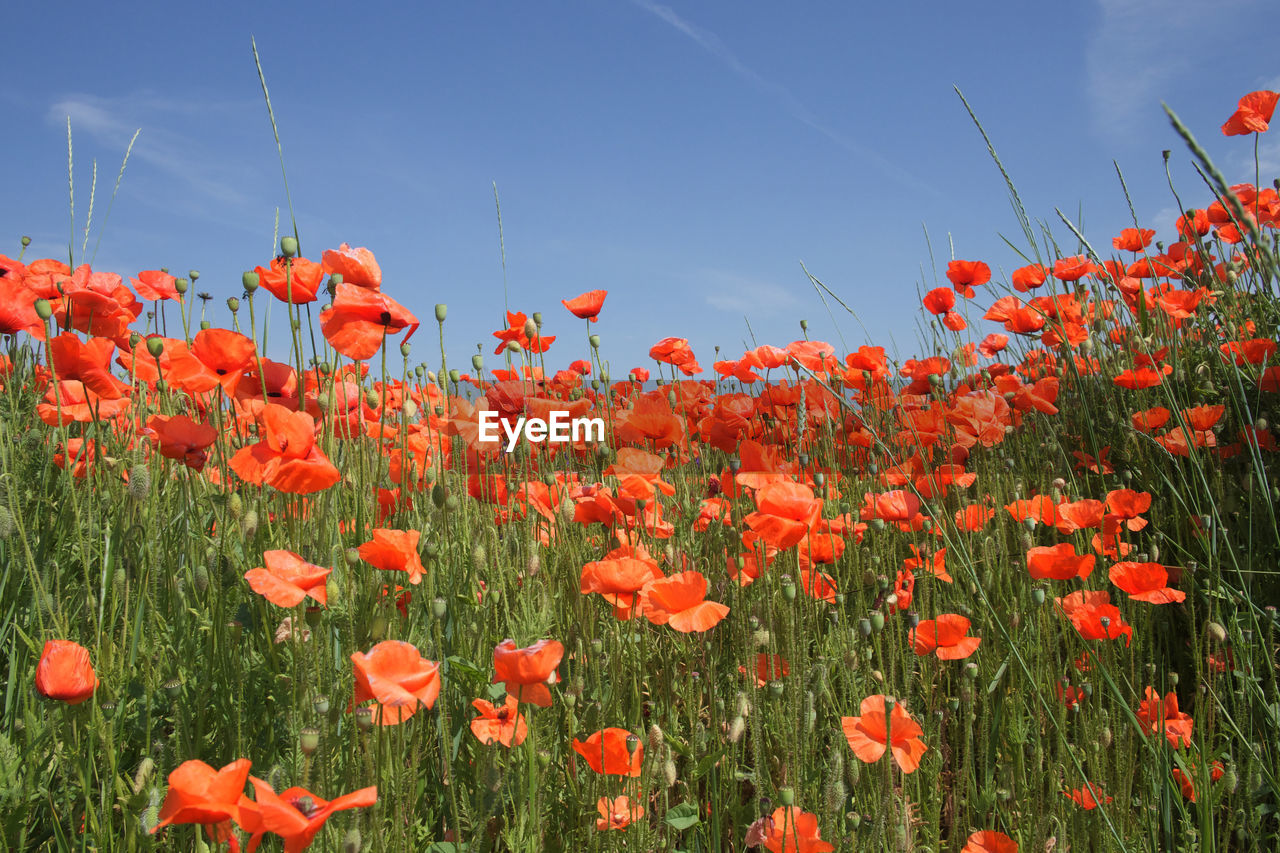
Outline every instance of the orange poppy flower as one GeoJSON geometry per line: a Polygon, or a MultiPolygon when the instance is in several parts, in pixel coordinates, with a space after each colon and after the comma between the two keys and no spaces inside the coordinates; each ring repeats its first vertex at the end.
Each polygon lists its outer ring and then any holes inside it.
{"type": "Polygon", "coordinates": [[[322,267],[325,274],[342,276],[342,282],[376,291],[380,289],[382,281],[382,272],[372,252],[366,248],[354,248],[343,242],[337,250],[326,250],[322,257],[322,267]]]}
{"type": "Polygon", "coordinates": [[[1079,530],[1102,526],[1105,510],[1105,506],[1102,501],[1090,499],[1071,502],[1063,502],[1056,507],[1057,517],[1056,527],[1061,534],[1068,535],[1079,530]]]}
{"type": "Polygon", "coordinates": [[[593,290],[568,300],[562,300],[562,304],[576,317],[583,319],[587,319],[591,322],[597,322],[598,316],[608,292],[607,290],[593,290]]]}
{"type": "Polygon", "coordinates": [[[472,705],[481,715],[472,720],[470,726],[473,733],[482,744],[489,745],[496,742],[506,747],[519,746],[527,738],[528,726],[524,716],[518,712],[519,700],[513,695],[508,695],[501,707],[480,699],[473,700],[472,705]]]}
{"type": "Polygon", "coordinates": [[[1127,593],[1131,599],[1149,602],[1155,604],[1177,603],[1185,600],[1186,596],[1185,592],[1170,588],[1168,584],[1169,577],[1167,569],[1159,563],[1117,562],[1109,570],[1109,577],[1112,583],[1127,593]]]}
{"type": "MultiPolygon", "coordinates": [[[[781,679],[789,674],[790,670],[788,661],[780,654],[757,653],[755,668],[752,678],[757,689],[766,686],[769,682],[781,679]]],[[[739,673],[746,675],[748,669],[744,666],[739,666],[739,673]]]]}
{"type": "Polygon", "coordinates": [[[160,270],[146,270],[140,272],[137,278],[129,278],[138,295],[143,299],[151,301],[168,300],[183,301],[183,297],[176,289],[176,277],[160,270]]]}
{"type": "Polygon", "coordinates": [[[1267,131],[1280,95],[1273,91],[1262,90],[1252,92],[1241,97],[1236,110],[1222,126],[1223,135],[1245,135],[1249,133],[1259,133],[1267,131]]]}
{"type": "Polygon", "coordinates": [[[36,671],[35,684],[37,690],[46,697],[66,702],[73,705],[82,703],[91,697],[99,683],[91,664],[88,650],[73,641],[65,640],[50,640],[45,643],[36,671]]]}
{"type": "Polygon", "coordinates": [[[1180,711],[1176,693],[1170,691],[1162,700],[1153,687],[1146,687],[1145,692],[1146,697],[1140,704],[1136,717],[1149,734],[1164,733],[1170,745],[1175,748],[1190,747],[1194,722],[1192,716],[1180,711]]]}
{"type": "Polygon", "coordinates": [[[265,567],[257,567],[246,572],[244,576],[251,588],[279,607],[295,607],[308,596],[323,606],[327,603],[327,590],[326,581],[332,570],[322,568],[304,561],[299,555],[287,550],[270,550],[263,553],[265,567]]]}
{"type": "Polygon", "coordinates": [[[377,801],[377,787],[369,787],[339,796],[330,802],[301,787],[292,787],[277,795],[268,783],[255,777],[249,777],[255,792],[255,803],[243,805],[238,823],[252,834],[247,849],[251,853],[257,848],[265,834],[270,833],[280,836],[284,842],[284,853],[299,853],[306,850],[331,816],[339,811],[373,806],[377,801]]]}
{"type": "Polygon", "coordinates": [[[217,770],[200,760],[188,760],[171,772],[168,778],[169,787],[158,814],[158,823],[149,831],[153,834],[165,826],[185,824],[222,824],[231,820],[241,823],[241,808],[254,806],[243,793],[251,765],[250,760],[241,758],[217,770]]]}
{"type": "Polygon", "coordinates": [[[1083,638],[1094,640],[1109,640],[1124,636],[1127,647],[1131,643],[1133,627],[1124,621],[1118,607],[1110,603],[1110,594],[1105,591],[1093,591],[1081,590],[1059,598],[1054,601],[1083,638]]]}
{"type": "Polygon", "coordinates": [[[332,306],[320,314],[322,334],[335,350],[353,360],[362,361],[373,357],[388,337],[407,329],[406,342],[420,326],[417,317],[385,293],[345,282],[338,284],[332,306]]]}
{"type": "Polygon", "coordinates": [[[812,489],[805,485],[785,480],[777,480],[766,484],[756,490],[755,499],[758,510],[746,516],[744,522],[747,527],[759,534],[765,542],[781,550],[794,546],[818,526],[824,501],[815,497],[812,489]]]}
{"type": "Polygon", "coordinates": [[[992,830],[983,830],[972,833],[968,838],[965,845],[961,850],[961,853],[1018,853],[1018,845],[1008,836],[1003,833],[992,830]]]}
{"type": "Polygon", "coordinates": [[[585,742],[575,738],[572,743],[573,749],[584,758],[593,771],[606,775],[620,775],[634,777],[640,776],[643,759],[644,746],[640,738],[625,729],[611,727],[596,732],[589,736],[585,742]]]}
{"type": "Polygon", "coordinates": [[[673,629],[682,633],[704,632],[718,624],[729,612],[728,606],[717,602],[705,600],[708,585],[706,577],[696,571],[686,571],[665,578],[652,580],[645,585],[641,593],[641,601],[646,617],[655,624],[669,624],[673,629]]]}
{"type": "Polygon", "coordinates": [[[1126,228],[1121,230],[1119,235],[1113,239],[1113,246],[1116,250],[1135,252],[1140,252],[1149,246],[1155,235],[1155,231],[1151,229],[1126,228]]]}
{"type": "Polygon", "coordinates": [[[198,423],[185,415],[164,416],[152,415],[147,422],[148,428],[153,431],[157,447],[162,456],[179,461],[196,471],[203,470],[208,458],[207,450],[217,439],[219,434],[214,426],[205,422],[198,423]]]}
{"type": "Polygon", "coordinates": [[[639,802],[632,804],[627,796],[623,795],[615,798],[603,797],[598,800],[597,807],[600,816],[596,822],[597,829],[601,831],[623,829],[642,817],[645,812],[643,804],[639,802]]]}
{"type": "Polygon", "coordinates": [[[886,721],[887,697],[880,693],[863,699],[860,708],[861,716],[841,717],[842,728],[852,750],[861,761],[871,763],[880,759],[887,748],[891,747],[894,759],[903,773],[912,773],[917,769],[920,759],[928,748],[920,738],[924,730],[908,713],[901,703],[894,703],[886,721]]]}
{"type": "Polygon", "coordinates": [[[556,683],[559,679],[556,671],[564,655],[564,647],[559,641],[544,639],[524,648],[517,648],[513,640],[507,638],[495,647],[493,657],[495,673],[493,683],[504,682],[506,691],[520,701],[548,708],[551,704],[551,695],[547,685],[556,683]]]}
{"type": "Polygon", "coordinates": [[[932,620],[924,620],[908,633],[916,655],[923,656],[935,653],[940,660],[957,660],[967,658],[977,649],[981,642],[981,638],[966,636],[970,626],[970,619],[958,614],[943,614],[932,620]]]}
{"type": "Polygon", "coordinates": [[[1048,579],[1067,580],[1078,577],[1086,579],[1093,570],[1096,560],[1095,556],[1091,554],[1079,555],[1072,543],[1061,543],[1055,546],[1046,546],[1032,547],[1027,554],[1027,563],[1030,576],[1036,579],[1048,579]]]}
{"type": "Polygon", "coordinates": [[[439,694],[441,685],[438,663],[425,659],[413,644],[399,641],[382,641],[366,653],[355,652],[351,655],[355,678],[355,692],[351,708],[373,699],[377,702],[374,712],[374,722],[385,726],[401,723],[413,716],[421,705],[432,708],[439,694]]]}
{"type": "MultiPolygon", "coordinates": [[[[1183,797],[1193,803],[1197,801],[1197,796],[1192,777],[1185,776],[1180,769],[1175,767],[1172,771],[1173,778],[1178,784],[1183,797]]],[[[1210,774],[1210,782],[1217,782],[1225,773],[1225,768],[1221,761],[1215,761],[1211,767],[1210,774]]],[[[1196,765],[1190,765],[1193,772],[1197,770],[1196,765]]]]}
{"type": "Polygon", "coordinates": [[[834,845],[821,839],[817,816],[803,811],[794,805],[775,809],[768,821],[768,828],[762,840],[766,849],[772,853],[830,853],[835,850],[834,845]]]}
{"type": "Polygon", "coordinates": [[[253,271],[259,275],[259,284],[280,300],[287,303],[300,304],[316,301],[318,291],[324,276],[324,270],[321,264],[299,257],[287,259],[283,256],[278,256],[272,260],[269,268],[257,267],[253,271]]]}
{"type": "Polygon", "coordinates": [[[882,519],[889,522],[908,523],[919,515],[920,501],[915,495],[903,490],[894,490],[879,494],[866,493],[864,497],[865,503],[861,511],[862,520],[882,519]]]}
{"type": "Polygon", "coordinates": [[[655,560],[618,549],[604,559],[584,564],[580,580],[580,590],[582,594],[599,593],[615,608],[615,614],[624,619],[630,618],[637,602],[637,595],[647,582],[664,577],[655,560]]]}
{"type": "Polygon", "coordinates": [[[358,546],[359,557],[377,568],[388,571],[402,571],[408,573],[410,583],[415,585],[419,584],[426,570],[418,552],[420,531],[414,530],[406,531],[379,528],[372,530],[373,539],[358,546]]]}
{"type": "Polygon", "coordinates": [[[284,492],[305,494],[329,488],[341,479],[341,474],[315,443],[315,421],[308,412],[294,411],[271,402],[262,408],[261,417],[263,439],[255,444],[240,449],[231,459],[230,468],[243,479],[254,484],[265,484],[284,492]]]}
{"type": "MultiPolygon", "coordinates": [[[[1098,795],[1102,794],[1101,788],[1094,783],[1088,783],[1082,788],[1074,789],[1068,792],[1063,792],[1065,796],[1073,801],[1084,810],[1092,810],[1098,807],[1099,803],[1098,795]]],[[[1112,802],[1113,798],[1105,794],[1101,802],[1108,803],[1112,802]]]]}
{"type": "Polygon", "coordinates": [[[909,572],[919,568],[927,568],[936,578],[947,583],[952,583],[953,579],[946,569],[946,548],[939,549],[930,557],[913,544],[908,545],[914,556],[904,559],[903,569],[909,572]]]}

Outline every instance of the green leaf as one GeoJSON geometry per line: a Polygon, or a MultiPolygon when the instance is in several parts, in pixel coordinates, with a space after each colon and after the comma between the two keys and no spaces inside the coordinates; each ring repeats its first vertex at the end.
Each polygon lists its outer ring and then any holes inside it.
{"type": "Polygon", "coordinates": [[[668,810],[665,816],[665,822],[678,831],[683,831],[700,823],[697,803],[683,803],[668,810]]]}

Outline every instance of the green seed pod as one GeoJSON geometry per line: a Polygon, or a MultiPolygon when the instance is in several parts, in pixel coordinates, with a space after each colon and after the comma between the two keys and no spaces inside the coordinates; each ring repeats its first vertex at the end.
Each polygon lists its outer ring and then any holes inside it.
{"type": "Polygon", "coordinates": [[[788,787],[779,789],[778,796],[780,804],[785,807],[794,805],[795,794],[794,789],[788,787]]]}
{"type": "Polygon", "coordinates": [[[176,278],[174,284],[174,288],[177,293],[184,296],[188,291],[189,287],[189,281],[185,278],[176,278]]]}
{"type": "Polygon", "coordinates": [[[884,613],[880,611],[875,611],[870,616],[870,621],[871,627],[875,632],[879,632],[884,628],[885,622],[885,618],[884,613]]]}
{"type": "Polygon", "coordinates": [[[445,322],[447,314],[447,304],[443,303],[440,303],[435,305],[434,311],[437,322],[441,324],[445,322]]]}
{"type": "Polygon", "coordinates": [[[299,748],[304,755],[311,755],[319,748],[320,734],[319,729],[312,727],[308,727],[301,730],[299,737],[299,748]]]}
{"type": "Polygon", "coordinates": [[[286,236],[281,238],[280,242],[281,254],[287,258],[292,258],[296,256],[298,251],[298,242],[296,238],[291,236],[286,236]]]}
{"type": "Polygon", "coordinates": [[[330,709],[330,703],[328,697],[324,695],[317,695],[313,701],[313,710],[317,716],[323,716],[327,715],[330,709]]]}
{"type": "Polygon", "coordinates": [[[149,354],[154,358],[158,358],[163,354],[165,345],[163,339],[159,337],[149,337],[146,346],[149,354]]]}

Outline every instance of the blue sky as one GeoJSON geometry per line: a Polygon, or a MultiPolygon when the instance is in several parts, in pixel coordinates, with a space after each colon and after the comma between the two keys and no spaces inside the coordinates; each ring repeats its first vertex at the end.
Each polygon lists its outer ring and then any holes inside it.
{"type": "MultiPolygon", "coordinates": [[[[446,343],[451,363],[463,367],[482,342],[489,368],[505,300],[492,184],[501,194],[510,308],[543,314],[555,367],[586,356],[585,327],[559,301],[598,287],[611,291],[596,331],[615,376],[646,362],[649,347],[664,336],[688,337],[704,368],[757,342],[783,345],[800,336],[799,321],[841,349],[875,342],[905,357],[919,352],[917,291],[932,288],[952,256],[988,261],[998,277],[1023,263],[999,235],[1027,251],[1002,181],[952,87],[960,86],[983,122],[1033,217],[1050,223],[1064,249],[1076,249],[1053,208],[1078,216],[1096,246],[1131,224],[1112,160],[1123,169],[1140,221],[1168,237],[1177,208],[1165,183],[1161,149],[1174,149],[1174,175],[1184,200],[1203,206],[1207,199],[1160,107],[1163,99],[1181,115],[1234,181],[1253,180],[1253,144],[1217,131],[1246,91],[1280,86],[1266,0],[1226,0],[1212,6],[1180,0],[1111,0],[1059,3],[909,4],[567,1],[520,3],[308,4],[80,4],[69,18],[57,4],[24,4],[11,15],[0,95],[7,122],[0,252],[16,256],[20,234],[34,237],[26,258],[68,256],[66,120],[74,132],[78,261],[94,158],[99,180],[88,253],[92,254],[128,138],[142,128],[93,266],[127,275],[149,268],[199,269],[218,324],[229,324],[223,300],[240,292],[240,272],[270,260],[276,207],[285,231],[289,218],[280,168],[250,49],[255,36],[275,107],[304,254],[314,258],[343,241],[374,250],[384,271],[384,290],[427,321],[415,340],[414,360],[438,362],[431,306],[449,304],[446,343]],[[800,263],[857,311],[861,324],[837,307],[834,325],[800,263]]],[[[1262,143],[1264,182],[1280,172],[1280,149],[1275,138],[1262,143]]]]}

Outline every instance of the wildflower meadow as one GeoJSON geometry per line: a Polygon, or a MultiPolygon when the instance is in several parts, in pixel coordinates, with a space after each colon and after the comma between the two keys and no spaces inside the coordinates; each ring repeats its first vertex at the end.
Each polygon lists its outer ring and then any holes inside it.
{"type": "MultiPolygon", "coordinates": [[[[1268,131],[1278,93],[1259,90],[1222,106],[1223,126],[1189,129],[1170,114],[1204,183],[1175,189],[1180,217],[1093,235],[1068,218],[1037,224],[1008,184],[1026,242],[1000,258],[958,258],[902,312],[920,312],[923,349],[905,359],[869,343],[849,352],[807,334],[714,359],[674,336],[653,344],[650,363],[610,376],[608,287],[550,304],[506,304],[480,353],[445,352],[446,303],[420,318],[402,305],[370,248],[312,246],[290,232],[273,259],[244,259],[243,294],[214,303],[193,271],[94,269],[76,258],[31,258],[15,240],[0,264],[0,846],[10,850],[673,851],[1259,851],[1280,846],[1280,687],[1276,686],[1280,579],[1280,357],[1280,197],[1270,175],[1230,186],[1194,138],[1223,133],[1247,147],[1268,131]]],[[[847,301],[815,280],[837,315],[847,301]]]]}

